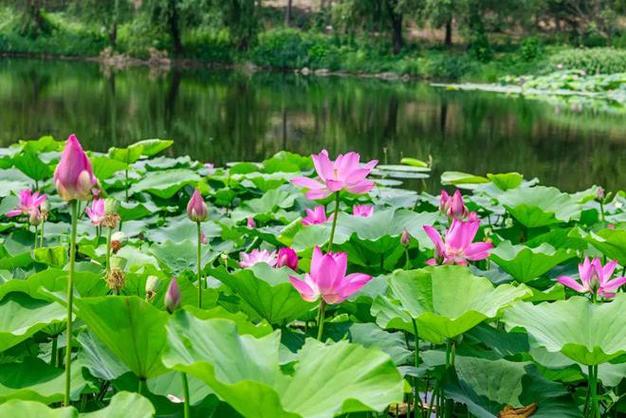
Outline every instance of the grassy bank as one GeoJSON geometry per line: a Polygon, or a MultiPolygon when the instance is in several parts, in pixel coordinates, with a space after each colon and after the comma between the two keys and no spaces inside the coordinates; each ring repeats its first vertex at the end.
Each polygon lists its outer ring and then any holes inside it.
{"type": "MultiPolygon", "coordinates": [[[[447,48],[434,44],[414,42],[397,54],[392,54],[387,43],[380,39],[330,35],[318,32],[278,27],[261,31],[255,44],[245,51],[234,48],[227,29],[214,30],[203,27],[186,31],[182,34],[183,50],[179,57],[205,63],[234,64],[251,63],[260,67],[278,70],[308,69],[359,74],[386,74],[392,76],[440,80],[495,82],[505,76],[515,76],[531,74],[543,74],[559,69],[575,69],[595,73],[610,73],[626,71],[626,50],[611,48],[579,49],[556,44],[532,36],[519,42],[508,40],[491,42],[488,52],[469,49],[462,45],[447,48]]],[[[17,18],[9,9],[1,9],[0,14],[0,53],[86,57],[98,56],[110,44],[105,31],[83,23],[64,13],[47,13],[46,18],[51,28],[49,32],[36,37],[20,35],[17,18]]],[[[148,59],[152,50],[166,51],[170,47],[168,37],[138,19],[119,26],[115,52],[133,58],[148,59]]]]}

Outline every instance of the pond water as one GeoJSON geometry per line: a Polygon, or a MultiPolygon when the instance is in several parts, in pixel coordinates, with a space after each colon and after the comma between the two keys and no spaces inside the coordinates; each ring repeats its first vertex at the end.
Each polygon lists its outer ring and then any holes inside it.
{"type": "Polygon", "coordinates": [[[626,180],[620,171],[626,166],[626,116],[571,109],[567,104],[555,105],[528,99],[477,92],[454,92],[432,87],[424,83],[389,82],[371,79],[329,77],[321,78],[272,73],[245,74],[232,71],[189,70],[151,71],[147,68],[135,68],[114,73],[102,70],[96,63],[0,58],[0,145],[6,146],[19,139],[29,139],[48,134],[63,138],[74,131],[88,149],[104,151],[113,145],[122,145],[146,138],[171,138],[176,141],[171,154],[188,154],[196,159],[218,163],[245,160],[260,160],[282,149],[308,154],[325,147],[332,153],[356,150],[366,157],[395,163],[403,156],[425,159],[433,158],[433,177],[426,183],[432,191],[438,186],[440,172],[450,170],[476,173],[519,171],[528,178],[537,177],[544,183],[569,191],[581,190],[595,183],[611,189],[625,188],[626,180]]]}

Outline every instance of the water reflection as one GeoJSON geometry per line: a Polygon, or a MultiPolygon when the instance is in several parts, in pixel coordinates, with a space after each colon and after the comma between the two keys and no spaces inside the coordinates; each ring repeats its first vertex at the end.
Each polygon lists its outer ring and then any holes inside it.
{"type": "Polygon", "coordinates": [[[50,133],[61,138],[75,131],[88,148],[105,151],[109,146],[127,144],[139,139],[153,137],[172,138],[177,141],[171,153],[188,154],[205,161],[260,160],[282,148],[306,154],[324,147],[333,153],[355,148],[367,157],[396,162],[404,155],[425,159],[432,155],[435,166],[435,178],[428,183],[435,188],[442,170],[455,170],[477,173],[518,171],[569,191],[578,190],[596,183],[611,189],[623,188],[625,183],[618,170],[626,164],[626,133],[623,116],[570,111],[535,101],[476,92],[449,92],[418,83],[406,84],[348,78],[308,78],[282,74],[259,73],[252,75],[194,70],[174,70],[156,75],[143,67],[104,75],[96,64],[15,59],[0,60],[0,144],[7,145],[20,138],[31,138],[50,133]]]}

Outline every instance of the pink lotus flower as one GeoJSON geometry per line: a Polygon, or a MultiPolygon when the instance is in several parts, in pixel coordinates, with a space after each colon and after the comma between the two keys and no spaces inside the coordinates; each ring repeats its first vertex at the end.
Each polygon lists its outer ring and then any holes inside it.
{"type": "Polygon", "coordinates": [[[257,228],[256,227],[256,223],[254,219],[254,217],[250,216],[247,219],[247,227],[251,229],[257,228]]]}
{"type": "Polygon", "coordinates": [[[77,200],[90,200],[92,197],[93,190],[97,185],[97,180],[94,175],[91,163],[78,140],[74,134],[69,136],[59,162],[55,170],[53,178],[58,192],[62,199],[66,201],[77,200]]]}
{"type": "Polygon", "coordinates": [[[338,304],[357,292],[373,278],[368,275],[360,273],[354,273],[346,276],[347,264],[347,253],[331,253],[323,254],[319,247],[316,246],[312,256],[310,273],[305,274],[303,279],[292,276],[289,277],[292,284],[306,302],[314,302],[321,297],[327,304],[338,304]]]}
{"type": "Polygon", "coordinates": [[[38,192],[33,192],[29,189],[24,189],[19,192],[19,202],[17,208],[6,213],[6,217],[15,217],[21,215],[26,215],[31,216],[33,212],[40,212],[39,209],[42,204],[47,200],[47,196],[38,192]]]}
{"type": "Polygon", "coordinates": [[[353,208],[353,215],[359,217],[363,217],[367,218],[372,216],[374,212],[374,206],[370,205],[354,205],[353,208]]]}
{"type": "Polygon", "coordinates": [[[308,225],[321,224],[326,223],[329,219],[326,214],[324,206],[317,206],[313,209],[305,209],[307,216],[302,219],[302,224],[308,226],[308,225]]]}
{"type": "Polygon", "coordinates": [[[558,282],[566,286],[571,288],[580,293],[591,293],[606,298],[613,298],[619,287],[626,283],[626,277],[620,277],[610,280],[618,262],[612,261],[603,266],[599,258],[595,258],[591,261],[586,256],[584,260],[578,267],[579,271],[580,282],[569,276],[561,276],[557,278],[558,282]]]}
{"type": "Polygon", "coordinates": [[[406,229],[404,229],[401,235],[400,241],[403,246],[405,246],[409,245],[411,240],[411,236],[410,235],[406,229]]]}
{"type": "Polygon", "coordinates": [[[452,224],[446,233],[444,241],[438,231],[431,226],[424,226],[424,230],[435,245],[435,258],[428,260],[427,264],[431,265],[442,264],[448,264],[467,265],[468,260],[473,261],[483,260],[489,256],[489,251],[494,246],[489,242],[473,242],[475,236],[478,231],[480,223],[478,219],[474,220],[462,221],[453,218],[452,224]]]}
{"type": "Polygon", "coordinates": [[[252,266],[258,263],[264,262],[268,264],[269,266],[274,267],[277,262],[277,257],[276,252],[272,251],[255,249],[248,253],[240,253],[240,267],[247,268],[252,266]]]}
{"type": "Polygon", "coordinates": [[[288,247],[285,247],[278,250],[276,266],[279,267],[287,266],[293,270],[296,270],[298,265],[298,257],[296,253],[293,249],[288,247]]]}
{"type": "Polygon", "coordinates": [[[294,185],[308,189],[306,197],[313,200],[326,198],[333,193],[343,190],[356,194],[361,194],[369,192],[374,186],[373,182],[365,179],[379,161],[373,160],[363,165],[360,164],[360,154],[353,152],[349,152],[344,155],[340,154],[335,161],[330,161],[327,150],[323,150],[318,154],[312,154],[313,162],[319,179],[313,179],[306,177],[297,177],[291,180],[294,185]]]}
{"type": "Polygon", "coordinates": [[[208,220],[208,208],[202,196],[199,191],[195,189],[193,194],[187,205],[187,214],[190,219],[195,222],[202,222],[208,220]]]}
{"type": "Polygon", "coordinates": [[[94,199],[92,202],[91,207],[86,207],[85,210],[86,213],[90,219],[93,225],[100,226],[105,217],[105,199],[94,199]]]}
{"type": "Polygon", "coordinates": [[[462,219],[468,216],[468,211],[464,203],[463,198],[461,192],[457,189],[451,197],[445,190],[441,190],[440,201],[440,211],[444,214],[451,218],[462,219]]]}

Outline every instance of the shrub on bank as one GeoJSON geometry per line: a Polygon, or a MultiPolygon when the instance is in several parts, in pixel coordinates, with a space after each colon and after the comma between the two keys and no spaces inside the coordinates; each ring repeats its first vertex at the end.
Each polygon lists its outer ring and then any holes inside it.
{"type": "Polygon", "coordinates": [[[626,72],[626,50],[606,47],[607,48],[590,48],[580,49],[568,48],[556,53],[550,57],[551,70],[558,68],[574,70],[582,70],[590,74],[609,74],[613,73],[626,72]]]}

